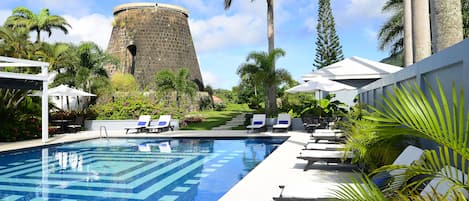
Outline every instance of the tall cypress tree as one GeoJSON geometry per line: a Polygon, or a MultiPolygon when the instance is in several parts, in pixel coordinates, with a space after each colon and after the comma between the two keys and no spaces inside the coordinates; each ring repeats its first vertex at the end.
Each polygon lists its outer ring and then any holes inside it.
{"type": "Polygon", "coordinates": [[[317,29],[316,53],[316,55],[313,66],[319,69],[344,59],[342,51],[342,47],[335,29],[335,23],[330,4],[330,0],[319,0],[318,20],[317,29]]]}

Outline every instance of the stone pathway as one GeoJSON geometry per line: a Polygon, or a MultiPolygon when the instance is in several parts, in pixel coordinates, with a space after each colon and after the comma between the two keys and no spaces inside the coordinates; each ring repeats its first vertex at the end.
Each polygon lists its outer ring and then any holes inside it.
{"type": "Polygon", "coordinates": [[[244,124],[245,118],[245,113],[243,113],[235,117],[229,121],[226,122],[225,125],[223,125],[216,127],[212,128],[212,130],[231,130],[231,128],[239,126],[244,124]]]}

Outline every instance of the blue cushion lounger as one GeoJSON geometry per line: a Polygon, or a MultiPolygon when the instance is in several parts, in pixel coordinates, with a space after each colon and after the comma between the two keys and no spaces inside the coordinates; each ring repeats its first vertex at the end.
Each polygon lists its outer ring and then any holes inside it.
{"type": "Polygon", "coordinates": [[[158,120],[158,121],[155,126],[150,126],[146,128],[151,132],[155,131],[156,129],[156,132],[160,132],[162,131],[169,130],[170,127],[171,115],[161,115],[158,120]]]}
{"type": "Polygon", "coordinates": [[[141,115],[138,120],[137,123],[137,125],[132,127],[125,127],[124,129],[126,130],[126,134],[128,133],[130,129],[136,129],[136,132],[143,132],[144,128],[145,130],[147,126],[148,128],[149,122],[150,124],[151,116],[149,115],[141,115]]]}
{"type": "MultiPolygon", "coordinates": [[[[254,114],[251,123],[251,125],[249,125],[245,128],[253,130],[256,130],[265,129],[266,123],[265,125],[266,119],[266,114],[254,114]]],[[[249,130],[248,131],[249,133],[249,130]]]]}
{"type": "Polygon", "coordinates": [[[277,124],[275,125],[273,125],[273,131],[278,130],[282,130],[287,131],[291,124],[291,118],[289,114],[283,113],[281,114],[279,114],[277,120],[277,124]]]}

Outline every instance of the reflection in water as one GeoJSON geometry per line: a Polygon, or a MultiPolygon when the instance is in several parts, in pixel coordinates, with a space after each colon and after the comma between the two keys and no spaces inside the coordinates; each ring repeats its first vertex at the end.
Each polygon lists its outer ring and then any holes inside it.
{"type": "Polygon", "coordinates": [[[146,142],[144,143],[138,144],[138,150],[142,152],[156,152],[157,150],[162,153],[172,153],[170,141],[164,141],[166,142],[154,143],[150,143],[146,142]]]}
{"type": "Polygon", "coordinates": [[[56,152],[55,154],[55,158],[58,162],[59,170],[66,170],[68,169],[80,172],[84,171],[83,170],[83,156],[80,154],[75,153],[77,152],[56,152]]]}

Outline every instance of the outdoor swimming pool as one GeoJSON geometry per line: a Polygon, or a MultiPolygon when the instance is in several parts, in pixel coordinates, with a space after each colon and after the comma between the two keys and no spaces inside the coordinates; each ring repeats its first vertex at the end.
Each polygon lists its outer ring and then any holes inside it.
{"type": "Polygon", "coordinates": [[[206,201],[217,200],[274,150],[286,138],[244,138],[240,139],[188,138],[117,139],[99,139],[42,148],[38,148],[0,154],[0,200],[25,200],[72,201],[79,200],[122,201],[126,200],[137,201],[145,200],[150,201],[184,201],[193,200],[206,201]]]}

